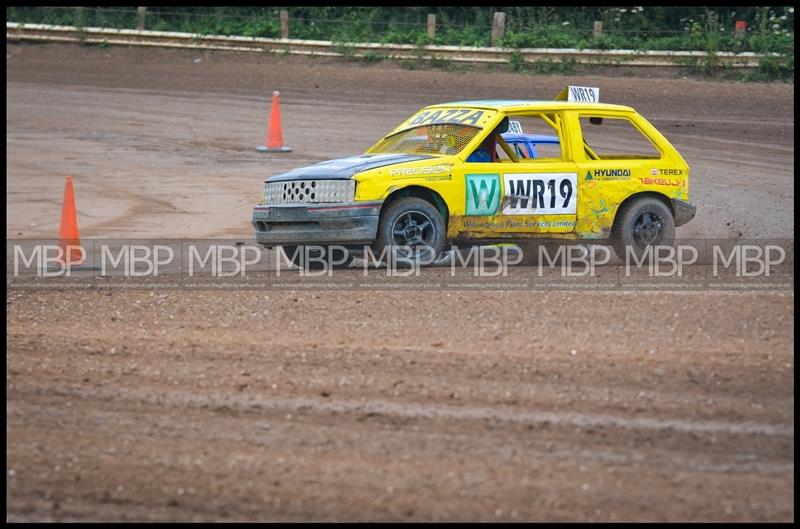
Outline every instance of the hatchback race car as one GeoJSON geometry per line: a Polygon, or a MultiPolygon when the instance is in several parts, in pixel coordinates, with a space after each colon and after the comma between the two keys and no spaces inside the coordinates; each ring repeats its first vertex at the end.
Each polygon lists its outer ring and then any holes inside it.
{"type": "Polygon", "coordinates": [[[562,239],[612,245],[620,258],[628,247],[639,253],[651,245],[671,244],[677,228],[693,219],[696,209],[688,200],[689,167],[680,154],[658,130],[630,106],[598,103],[597,88],[570,86],[552,100],[489,100],[453,102],[426,107],[407,118],[362,155],[326,161],[269,177],[265,183],[263,199],[254,209],[252,217],[257,242],[269,248],[280,246],[300,265],[298,248],[309,245],[324,249],[333,245],[354,253],[369,245],[375,255],[382,255],[386,248],[413,248],[424,245],[438,256],[448,242],[454,245],[525,241],[532,239],[562,239]]]}

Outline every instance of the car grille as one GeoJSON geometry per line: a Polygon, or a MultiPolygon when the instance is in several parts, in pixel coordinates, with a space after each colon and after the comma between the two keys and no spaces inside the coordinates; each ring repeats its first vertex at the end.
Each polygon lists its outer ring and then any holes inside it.
{"type": "Polygon", "coordinates": [[[355,181],[351,180],[294,180],[290,181],[265,183],[263,205],[297,204],[312,203],[337,203],[354,201],[355,181]]]}

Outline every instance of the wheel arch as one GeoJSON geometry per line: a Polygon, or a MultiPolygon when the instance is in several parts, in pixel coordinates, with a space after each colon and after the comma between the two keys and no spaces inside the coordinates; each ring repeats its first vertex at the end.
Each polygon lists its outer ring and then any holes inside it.
{"type": "Polygon", "coordinates": [[[618,222],[620,218],[620,213],[626,205],[638,199],[645,198],[654,198],[662,202],[670,212],[674,219],[675,213],[671,202],[668,196],[661,193],[653,191],[643,191],[641,192],[635,193],[627,197],[620,203],[615,212],[614,219],[612,226],[612,233],[616,233],[618,226],[618,222]]]}
{"type": "Polygon", "coordinates": [[[429,188],[418,185],[411,185],[392,191],[385,199],[380,212],[381,216],[386,209],[393,203],[402,198],[415,197],[427,201],[437,209],[441,215],[444,222],[445,230],[447,229],[449,218],[449,209],[446,203],[439,193],[429,188]]]}

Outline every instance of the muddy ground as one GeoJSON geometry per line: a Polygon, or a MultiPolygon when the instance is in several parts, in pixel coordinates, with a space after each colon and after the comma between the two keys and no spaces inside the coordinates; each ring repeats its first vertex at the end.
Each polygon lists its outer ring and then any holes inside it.
{"type": "MultiPolygon", "coordinates": [[[[14,520],[608,520],[786,521],[794,519],[794,291],[728,292],[363,291],[43,290],[7,289],[7,519],[14,520]]],[[[599,86],[603,100],[632,105],[666,134],[693,167],[690,196],[699,214],[678,236],[724,238],[794,238],[794,88],[790,84],[724,83],[676,78],[530,76],[497,71],[407,70],[388,63],[367,66],[337,61],[227,53],[7,44],[7,238],[56,238],[65,174],[74,176],[81,237],[251,237],[249,216],[267,175],[305,163],[361,152],[417,108],[434,102],[482,98],[549,98],[568,83],[599,86]],[[271,90],[280,90],[287,155],[261,155],[271,90]]]]}

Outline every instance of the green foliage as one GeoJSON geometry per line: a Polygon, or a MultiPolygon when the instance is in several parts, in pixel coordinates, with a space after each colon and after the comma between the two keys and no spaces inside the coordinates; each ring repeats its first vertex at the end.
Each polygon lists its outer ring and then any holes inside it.
{"type": "Polygon", "coordinates": [[[758,68],[752,71],[748,72],[743,76],[743,80],[748,81],[767,81],[779,79],[779,80],[792,81],[794,80],[793,54],[789,57],[784,59],[768,57],[760,60],[758,68]]]}
{"type": "Polygon", "coordinates": [[[408,59],[404,59],[400,61],[400,66],[404,69],[411,70],[415,70],[418,68],[417,61],[412,60],[408,59]]]}
{"type": "Polygon", "coordinates": [[[512,72],[523,73],[527,68],[524,58],[521,52],[515,50],[511,55],[509,59],[509,68],[512,72]]]}
{"type": "Polygon", "coordinates": [[[360,58],[361,61],[367,63],[377,63],[383,61],[386,57],[378,52],[373,50],[370,50],[361,57],[360,58]]]}
{"type": "Polygon", "coordinates": [[[506,47],[517,48],[583,48],[588,47],[590,39],[576,31],[566,30],[556,26],[544,26],[522,31],[518,31],[508,30],[502,41],[502,45],[506,47]]]}
{"type": "Polygon", "coordinates": [[[433,68],[443,69],[448,70],[452,70],[453,66],[452,62],[446,59],[436,57],[432,57],[429,61],[429,66],[433,68]]]}
{"type": "Polygon", "coordinates": [[[533,70],[539,74],[565,74],[572,73],[576,64],[574,58],[561,61],[540,60],[533,62],[533,70]]]}
{"type": "Polygon", "coordinates": [[[352,45],[348,45],[348,43],[344,42],[335,42],[333,47],[334,51],[342,55],[342,58],[346,61],[350,61],[355,60],[354,50],[352,45]]]}
{"type": "MultiPolygon", "coordinates": [[[[715,55],[720,52],[778,53],[781,57],[765,59],[753,76],[793,80],[794,36],[794,8],[790,5],[778,7],[710,7],[678,6],[659,7],[513,6],[508,7],[460,6],[319,6],[148,7],[145,24],[148,30],[186,32],[199,35],[238,35],[250,37],[278,38],[280,34],[280,10],[289,12],[289,33],[291,38],[333,41],[339,43],[370,42],[410,44],[421,47],[427,43],[426,22],[428,13],[436,14],[436,45],[490,46],[493,12],[500,9],[506,13],[506,32],[499,45],[510,48],[554,48],[707,51],[710,57],[685,66],[704,75],[727,75],[715,55]],[[736,20],[745,20],[748,26],[744,36],[738,39],[733,32],[736,20]],[[596,38],[592,35],[595,20],[603,23],[603,34],[596,38]]],[[[137,7],[112,6],[98,7],[8,6],[6,10],[7,21],[89,27],[136,28],[137,7]]],[[[531,68],[513,55],[507,66],[514,72],[531,68]]],[[[364,62],[378,62],[379,57],[369,57],[364,62]]],[[[539,65],[540,70],[552,67],[539,65]]]]}
{"type": "Polygon", "coordinates": [[[457,27],[447,26],[441,29],[437,27],[435,43],[439,45],[466,46],[488,47],[491,43],[491,37],[490,28],[471,26],[457,27]]]}
{"type": "Polygon", "coordinates": [[[259,18],[257,19],[249,20],[242,28],[241,35],[249,37],[272,38],[280,38],[280,21],[275,19],[263,18],[259,18]]]}

